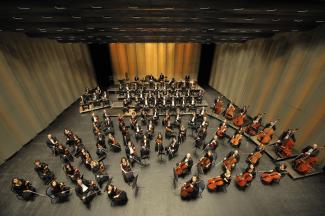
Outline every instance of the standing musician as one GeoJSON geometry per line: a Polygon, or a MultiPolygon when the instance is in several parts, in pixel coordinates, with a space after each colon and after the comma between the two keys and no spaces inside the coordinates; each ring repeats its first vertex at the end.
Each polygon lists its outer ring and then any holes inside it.
{"type": "Polygon", "coordinates": [[[181,188],[180,195],[183,200],[196,199],[198,196],[200,192],[199,181],[198,183],[199,179],[198,176],[194,176],[196,175],[192,176],[190,180],[183,184],[183,186],[181,188]]]}
{"type": "Polygon", "coordinates": [[[141,148],[140,151],[141,159],[148,159],[150,156],[150,142],[147,137],[148,136],[144,135],[143,136],[141,144],[141,148]]]}
{"type": "Polygon", "coordinates": [[[182,177],[183,177],[191,172],[191,169],[193,165],[193,161],[192,157],[190,153],[187,153],[181,161],[182,162],[177,163],[176,165],[176,169],[175,169],[177,176],[182,177]]]}
{"type": "Polygon", "coordinates": [[[111,184],[107,184],[105,188],[105,192],[107,192],[107,194],[111,201],[113,206],[119,206],[124,205],[126,204],[128,200],[126,192],[117,188],[117,187],[111,184]]]}
{"type": "Polygon", "coordinates": [[[204,146],[204,150],[213,151],[215,151],[216,147],[217,149],[218,143],[218,136],[216,135],[210,140],[211,141],[204,146]]]}
{"type": "Polygon", "coordinates": [[[170,160],[176,155],[178,151],[179,145],[175,136],[174,138],[173,136],[172,141],[168,147],[167,146],[165,150],[168,155],[169,160],[170,160]]]}
{"type": "Polygon", "coordinates": [[[116,152],[117,152],[121,151],[121,147],[116,138],[110,133],[108,135],[108,144],[110,147],[111,151],[116,152]]]}
{"type": "Polygon", "coordinates": [[[47,164],[43,162],[40,162],[40,160],[35,160],[34,163],[35,166],[34,169],[37,173],[40,178],[42,179],[45,184],[49,184],[55,177],[53,172],[49,169],[47,164]]]}
{"type": "Polygon", "coordinates": [[[209,191],[214,192],[218,191],[223,190],[225,191],[228,185],[230,184],[231,180],[231,172],[228,170],[226,170],[223,174],[214,178],[212,178],[208,179],[207,187],[209,191]]]}
{"type": "Polygon", "coordinates": [[[226,108],[225,113],[224,115],[226,119],[231,120],[233,119],[235,112],[236,109],[232,103],[231,101],[228,105],[227,110],[226,108]]]}
{"type": "Polygon", "coordinates": [[[293,153],[292,152],[293,146],[294,146],[296,141],[295,136],[294,132],[295,133],[298,129],[292,130],[293,129],[288,129],[288,130],[282,133],[277,141],[275,146],[274,146],[276,154],[280,157],[291,157],[293,153]]]}
{"type": "Polygon", "coordinates": [[[263,114],[259,113],[261,114],[259,114],[253,118],[253,120],[251,124],[247,126],[245,130],[246,132],[247,133],[252,136],[256,136],[260,127],[262,123],[262,118],[263,114]]]}
{"type": "Polygon", "coordinates": [[[269,171],[265,172],[264,171],[261,175],[261,180],[263,184],[266,184],[279,183],[282,177],[284,177],[287,172],[286,169],[286,165],[284,164],[277,164],[275,168],[269,171]]]}
{"type": "Polygon", "coordinates": [[[32,186],[31,182],[25,180],[17,177],[16,177],[12,179],[11,184],[11,189],[17,196],[22,198],[23,199],[27,201],[27,200],[31,200],[36,194],[35,195],[36,189],[32,186]]]}
{"type": "Polygon", "coordinates": [[[131,165],[133,166],[136,161],[138,163],[141,164],[141,159],[138,155],[136,151],[135,145],[130,141],[129,140],[128,145],[125,150],[127,157],[130,161],[131,165]]]}
{"type": "Polygon", "coordinates": [[[228,129],[227,124],[227,120],[225,120],[221,123],[220,124],[216,131],[216,135],[219,136],[217,137],[223,139],[225,136],[227,129],[228,129]]]}
{"type": "Polygon", "coordinates": [[[90,181],[85,179],[78,179],[77,181],[77,185],[75,188],[76,195],[79,197],[84,204],[89,204],[90,202],[95,196],[100,194],[101,192],[100,190],[94,181],[90,181]]]}
{"type": "Polygon", "coordinates": [[[120,167],[122,172],[122,176],[123,176],[125,182],[129,184],[133,181],[135,177],[129,162],[125,157],[123,157],[121,158],[120,167]]]}
{"type": "Polygon", "coordinates": [[[247,106],[244,106],[239,115],[234,118],[233,120],[233,124],[238,127],[239,127],[243,126],[246,120],[247,106]]]}
{"type": "Polygon", "coordinates": [[[218,115],[222,112],[223,106],[223,102],[220,97],[219,95],[215,100],[214,104],[213,108],[214,106],[214,110],[215,114],[219,114],[218,115]]]}
{"type": "Polygon", "coordinates": [[[243,135],[242,135],[244,132],[243,128],[240,127],[238,130],[236,130],[235,134],[231,137],[229,141],[231,146],[235,148],[239,148],[241,144],[241,142],[243,135]]]}
{"type": "Polygon", "coordinates": [[[49,186],[46,191],[46,194],[53,199],[56,199],[58,201],[62,201],[67,199],[67,198],[70,194],[70,187],[68,187],[62,182],[60,183],[55,180],[54,180],[52,181],[51,181],[49,186]]]}
{"type": "Polygon", "coordinates": [[[210,169],[213,163],[214,159],[214,157],[212,151],[208,151],[204,156],[200,158],[198,165],[199,166],[201,167],[204,174],[206,174],[210,169]]]}
{"type": "Polygon", "coordinates": [[[305,174],[310,173],[313,167],[317,162],[317,156],[318,156],[320,151],[319,150],[317,144],[313,144],[312,146],[308,146],[302,150],[301,154],[292,162],[293,168],[299,173],[304,175],[305,174]]]}
{"type": "Polygon", "coordinates": [[[254,178],[255,178],[256,174],[255,166],[253,164],[249,164],[245,171],[236,176],[236,184],[238,188],[243,189],[249,186],[254,178]]]}
{"type": "Polygon", "coordinates": [[[262,157],[264,153],[265,150],[264,147],[260,146],[258,148],[257,146],[254,152],[249,154],[246,161],[250,164],[254,165],[254,166],[258,165],[258,163],[262,157]]]}
{"type": "Polygon", "coordinates": [[[274,132],[275,132],[276,128],[275,124],[276,124],[277,121],[273,121],[273,123],[271,120],[271,122],[267,124],[264,128],[257,136],[257,140],[261,142],[261,143],[265,145],[266,144],[267,144],[272,140],[274,132]]]}
{"type": "Polygon", "coordinates": [[[240,158],[238,150],[234,150],[234,151],[229,152],[225,158],[224,158],[223,162],[223,166],[225,170],[227,170],[232,171],[233,169],[239,161],[240,158]]]}
{"type": "Polygon", "coordinates": [[[63,168],[66,175],[70,178],[72,182],[77,183],[75,182],[79,179],[82,179],[83,178],[81,174],[79,169],[73,167],[70,163],[65,163],[67,164],[64,164],[63,168]]]}

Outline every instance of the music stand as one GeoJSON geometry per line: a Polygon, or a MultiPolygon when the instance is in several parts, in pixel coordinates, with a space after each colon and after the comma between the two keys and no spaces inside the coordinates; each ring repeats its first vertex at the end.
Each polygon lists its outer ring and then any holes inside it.
{"type": "Polygon", "coordinates": [[[173,170],[173,185],[175,190],[178,183],[178,174],[177,176],[176,171],[174,167],[173,170]]]}

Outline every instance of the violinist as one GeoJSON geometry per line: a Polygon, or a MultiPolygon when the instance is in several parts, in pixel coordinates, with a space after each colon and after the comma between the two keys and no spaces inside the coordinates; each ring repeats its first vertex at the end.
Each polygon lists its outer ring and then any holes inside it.
{"type": "Polygon", "coordinates": [[[163,138],[161,133],[158,133],[157,137],[155,141],[155,150],[156,152],[163,151],[163,146],[162,141],[163,143],[163,138]]]}
{"type": "Polygon", "coordinates": [[[97,168],[94,172],[95,178],[100,188],[101,188],[104,183],[110,180],[109,176],[106,170],[106,168],[103,162],[102,161],[98,163],[98,170],[97,168]]]}
{"type": "Polygon", "coordinates": [[[141,164],[141,159],[138,155],[136,151],[135,145],[130,141],[129,140],[128,145],[125,150],[127,157],[130,161],[131,165],[133,166],[135,162],[136,162],[140,164],[141,164]]]}
{"type": "Polygon", "coordinates": [[[243,126],[246,121],[246,118],[247,108],[245,105],[244,107],[241,111],[240,114],[233,119],[233,124],[238,127],[239,127],[243,126]]]}
{"type": "Polygon", "coordinates": [[[143,109],[142,108],[141,113],[140,115],[142,124],[145,125],[147,124],[147,116],[148,116],[147,112],[143,109]]]}
{"type": "Polygon", "coordinates": [[[265,150],[264,147],[260,146],[255,148],[257,149],[252,153],[251,152],[247,158],[247,162],[255,166],[259,164],[258,163],[262,157],[264,153],[265,150]]]}
{"type": "Polygon", "coordinates": [[[164,118],[162,120],[162,125],[166,127],[168,122],[170,121],[170,116],[168,112],[166,112],[164,118]]]}
{"type": "MultiPolygon", "coordinates": [[[[103,111],[103,119],[110,119],[110,116],[107,110],[105,108],[103,111]]],[[[111,121],[110,120],[110,122],[111,122],[111,121]]]]}
{"type": "Polygon", "coordinates": [[[121,147],[116,138],[110,133],[108,135],[108,144],[110,147],[111,151],[116,152],[117,152],[121,151],[121,147]]]}
{"type": "Polygon", "coordinates": [[[98,116],[93,112],[91,115],[91,121],[97,125],[97,126],[100,125],[100,120],[98,116]]]}
{"type": "Polygon", "coordinates": [[[159,118],[159,114],[157,108],[155,108],[153,113],[152,120],[155,125],[159,124],[158,123],[159,118]]]}
{"type": "Polygon", "coordinates": [[[98,131],[96,138],[96,143],[101,145],[102,146],[106,146],[105,143],[105,135],[103,133],[99,132],[98,131]]]}
{"type": "Polygon", "coordinates": [[[75,189],[76,194],[81,200],[84,204],[89,204],[90,202],[95,196],[100,194],[101,192],[100,190],[94,181],[90,181],[85,179],[78,179],[77,181],[77,185],[75,189]]]}
{"type": "Polygon", "coordinates": [[[223,139],[225,136],[227,129],[228,129],[227,124],[227,120],[224,120],[219,126],[216,131],[216,135],[220,138],[223,139]]]}
{"type": "Polygon", "coordinates": [[[240,129],[236,130],[235,134],[231,137],[229,141],[232,147],[237,148],[239,148],[241,144],[241,142],[243,135],[242,135],[244,131],[243,132],[243,128],[238,128],[240,129]]]}
{"type": "Polygon", "coordinates": [[[130,119],[130,123],[131,129],[135,130],[136,129],[137,121],[137,116],[136,112],[132,112],[131,115],[130,119]]]}
{"type": "Polygon", "coordinates": [[[123,126],[125,126],[124,116],[120,114],[118,116],[119,129],[122,130],[123,126]]]}
{"type": "Polygon", "coordinates": [[[260,132],[259,133],[257,136],[257,140],[261,142],[261,143],[265,145],[266,144],[267,144],[272,140],[274,132],[275,132],[276,128],[275,124],[276,124],[277,121],[273,121],[273,123],[271,120],[271,122],[265,125],[264,129],[260,132]]]}
{"type": "Polygon", "coordinates": [[[217,149],[218,143],[218,136],[216,135],[210,140],[211,141],[204,146],[204,150],[213,151],[215,151],[216,147],[217,149]]]}
{"type": "Polygon", "coordinates": [[[180,195],[183,200],[196,199],[198,196],[200,192],[199,181],[198,176],[192,176],[192,178],[190,180],[183,184],[183,186],[181,188],[180,195]]]}
{"type": "Polygon", "coordinates": [[[205,174],[209,171],[212,166],[214,159],[214,157],[212,151],[208,151],[204,156],[200,158],[198,165],[199,166],[201,167],[204,174],[205,174]]]}
{"type": "Polygon", "coordinates": [[[295,134],[294,134],[297,130],[288,129],[287,131],[283,132],[277,141],[275,146],[274,146],[276,154],[280,157],[291,157],[293,153],[292,152],[293,146],[294,146],[296,141],[295,136],[295,134]]]}
{"type": "MultiPolygon", "coordinates": [[[[129,111],[129,103],[127,99],[123,99],[123,112],[126,113],[129,111]]],[[[129,97],[129,91],[127,94],[127,97],[129,97]]]]}
{"type": "Polygon", "coordinates": [[[136,123],[135,130],[135,137],[137,141],[141,140],[141,139],[143,136],[143,130],[141,126],[140,127],[139,123],[136,123]]]}
{"type": "Polygon", "coordinates": [[[220,97],[219,95],[215,100],[214,105],[214,110],[215,114],[219,114],[218,115],[222,112],[223,106],[223,102],[220,97]]]}
{"type": "Polygon", "coordinates": [[[152,139],[154,135],[154,129],[155,131],[154,125],[152,120],[149,120],[149,123],[147,127],[147,135],[150,140],[152,140],[152,139]]]}
{"type": "Polygon", "coordinates": [[[179,140],[179,142],[184,142],[186,138],[186,127],[185,129],[184,125],[180,125],[178,138],[179,140]]]}
{"type": "Polygon", "coordinates": [[[67,199],[67,198],[70,194],[70,187],[68,187],[62,182],[60,183],[55,180],[54,180],[52,181],[51,181],[49,186],[46,191],[46,194],[53,199],[57,200],[58,201],[62,201],[67,199]]]}
{"type": "Polygon", "coordinates": [[[65,163],[67,164],[64,164],[63,168],[65,173],[71,180],[71,181],[75,183],[77,180],[77,179],[81,178],[81,179],[83,178],[81,174],[79,169],[73,167],[70,163],[65,163]]]}
{"type": "Polygon", "coordinates": [[[143,136],[141,144],[141,148],[140,151],[141,159],[145,159],[149,158],[150,152],[150,142],[147,137],[148,136],[144,135],[143,136]]]}
{"type": "Polygon", "coordinates": [[[318,148],[317,144],[313,144],[312,146],[308,146],[302,150],[301,154],[292,162],[293,166],[293,167],[298,173],[303,174],[303,175],[311,172],[312,170],[312,169],[317,162],[317,156],[318,156],[320,152],[318,148]]]}
{"type": "Polygon", "coordinates": [[[179,109],[178,108],[176,115],[175,120],[173,124],[174,127],[179,128],[181,124],[181,121],[182,117],[181,117],[179,109]]]}
{"type": "Polygon", "coordinates": [[[277,164],[275,168],[269,171],[265,172],[264,171],[261,175],[261,180],[263,184],[266,184],[279,183],[282,177],[284,177],[287,172],[286,169],[286,165],[284,164],[277,164]]]}
{"type": "Polygon", "coordinates": [[[36,194],[36,189],[32,186],[31,182],[25,180],[20,178],[15,177],[15,178],[12,179],[11,184],[11,189],[17,196],[22,198],[23,199],[27,201],[27,200],[31,200],[36,194]]]}
{"type": "Polygon", "coordinates": [[[209,124],[209,123],[206,116],[204,116],[203,119],[202,124],[201,122],[201,127],[203,127],[207,128],[209,124]]]}
{"type": "Polygon", "coordinates": [[[105,156],[107,153],[107,149],[106,145],[101,145],[100,143],[96,143],[96,153],[99,158],[105,156]]]}
{"type": "Polygon", "coordinates": [[[225,111],[225,118],[229,120],[232,120],[234,116],[235,112],[236,109],[232,103],[231,101],[228,105],[227,109],[225,111]]]}
{"type": "Polygon", "coordinates": [[[224,158],[223,162],[223,166],[225,170],[227,170],[232,171],[233,169],[239,161],[240,158],[238,150],[234,150],[234,151],[229,152],[225,158],[224,158]]]}
{"type": "Polygon", "coordinates": [[[64,134],[66,137],[66,144],[69,146],[73,146],[75,143],[74,136],[73,132],[69,129],[64,128],[66,129],[64,129],[64,134]]]}
{"type": "Polygon", "coordinates": [[[49,169],[47,164],[43,162],[40,162],[40,160],[35,160],[34,163],[35,166],[34,169],[37,173],[40,178],[42,179],[45,184],[49,184],[49,182],[53,180],[55,177],[53,172],[49,169]]]}
{"type": "Polygon", "coordinates": [[[177,163],[176,165],[176,169],[175,169],[177,176],[182,177],[183,177],[191,172],[191,169],[193,165],[193,161],[192,157],[190,153],[187,153],[181,161],[182,162],[177,163]]]}
{"type": "Polygon", "coordinates": [[[170,121],[168,121],[165,128],[165,138],[168,139],[175,136],[173,129],[171,125],[170,121]]]}
{"type": "Polygon", "coordinates": [[[68,148],[64,147],[63,152],[64,153],[60,154],[60,157],[63,161],[65,163],[72,161],[74,161],[73,157],[68,148]]]}
{"type": "Polygon", "coordinates": [[[105,188],[105,192],[107,192],[107,194],[112,203],[113,206],[119,206],[124,205],[126,204],[128,200],[126,192],[117,188],[117,187],[111,184],[107,184],[105,188]]]}
{"type": "Polygon", "coordinates": [[[135,177],[129,162],[125,157],[123,157],[121,158],[120,167],[122,172],[122,176],[123,176],[125,182],[129,184],[133,181],[135,177]]]}
{"type": "Polygon", "coordinates": [[[96,136],[99,132],[100,134],[101,130],[100,125],[97,125],[94,121],[92,124],[93,134],[96,136]]]}
{"type": "Polygon", "coordinates": [[[216,192],[217,191],[224,190],[224,192],[229,184],[230,184],[231,180],[231,172],[228,170],[226,170],[223,174],[214,178],[212,178],[208,179],[208,183],[207,186],[208,190],[212,192],[212,191],[216,192]]]}
{"type": "Polygon", "coordinates": [[[247,126],[245,130],[249,135],[253,136],[257,135],[259,129],[262,123],[262,115],[264,114],[259,113],[261,114],[259,114],[253,118],[253,120],[251,124],[247,126]]]}
{"type": "Polygon", "coordinates": [[[176,155],[178,151],[179,145],[176,138],[174,137],[173,136],[172,141],[170,144],[165,150],[168,156],[169,160],[170,160],[176,155]]]}
{"type": "Polygon", "coordinates": [[[254,178],[255,178],[256,174],[255,166],[253,164],[249,164],[245,171],[236,176],[236,184],[239,189],[243,189],[249,186],[254,178]]]}
{"type": "Polygon", "coordinates": [[[188,124],[189,126],[192,130],[196,130],[197,128],[196,121],[197,123],[197,117],[195,111],[194,113],[193,111],[192,116],[188,124]]]}
{"type": "Polygon", "coordinates": [[[114,135],[114,126],[112,120],[111,121],[110,117],[106,118],[105,118],[103,122],[103,129],[102,129],[105,135],[107,135],[109,133],[113,133],[114,135]]]}

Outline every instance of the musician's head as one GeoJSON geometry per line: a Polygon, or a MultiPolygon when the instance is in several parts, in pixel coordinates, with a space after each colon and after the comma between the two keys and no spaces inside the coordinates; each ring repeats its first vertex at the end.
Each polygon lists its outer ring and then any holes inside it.
{"type": "Polygon", "coordinates": [[[239,154],[238,150],[234,150],[234,154],[237,154],[235,155],[239,154]]]}
{"type": "Polygon", "coordinates": [[[199,177],[195,175],[191,177],[193,178],[192,179],[191,178],[192,182],[197,182],[198,178],[199,177]]]}
{"type": "Polygon", "coordinates": [[[191,158],[191,154],[189,153],[187,153],[186,156],[187,159],[190,159],[191,158]]]}
{"type": "Polygon", "coordinates": [[[77,184],[80,186],[83,184],[82,179],[78,178],[80,179],[77,179],[77,184]]]}
{"type": "Polygon", "coordinates": [[[52,138],[52,134],[48,134],[47,138],[48,136],[48,139],[50,139],[52,138]]]}
{"type": "Polygon", "coordinates": [[[50,186],[52,187],[56,187],[58,184],[59,183],[55,180],[53,180],[52,182],[51,180],[50,186]]]}
{"type": "Polygon", "coordinates": [[[35,160],[34,163],[35,166],[40,166],[40,160],[35,160]]]}
{"type": "Polygon", "coordinates": [[[286,165],[282,163],[283,164],[279,164],[281,165],[279,166],[281,170],[284,170],[288,167],[286,165]]]}
{"type": "Polygon", "coordinates": [[[317,149],[318,145],[317,144],[313,144],[312,147],[313,149],[317,149]]]}

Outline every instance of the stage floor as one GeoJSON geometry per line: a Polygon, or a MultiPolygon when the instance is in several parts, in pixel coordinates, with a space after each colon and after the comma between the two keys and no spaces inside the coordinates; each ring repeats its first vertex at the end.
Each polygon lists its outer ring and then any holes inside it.
{"type": "MultiPolygon", "coordinates": [[[[43,215],[52,216],[63,215],[115,215],[149,216],[158,215],[165,216],[175,215],[198,216],[235,215],[239,216],[247,215],[251,216],[258,215],[299,215],[303,216],[310,215],[320,216],[325,214],[324,196],[325,192],[325,175],[319,175],[295,181],[287,176],[281,180],[280,185],[266,186],[261,183],[258,176],[246,191],[240,191],[235,187],[234,178],[226,192],[210,193],[206,190],[202,193],[202,198],[192,201],[182,201],[179,196],[179,189],[174,190],[172,184],[172,169],[179,160],[188,152],[193,152],[193,139],[188,131],[187,140],[179,148],[178,156],[170,161],[166,160],[163,164],[159,162],[154,151],[154,141],[151,142],[151,151],[150,166],[142,168],[136,164],[134,169],[139,172],[138,183],[140,187],[138,196],[134,197],[132,190],[122,179],[119,163],[121,157],[125,156],[124,149],[119,153],[111,153],[104,161],[108,168],[108,172],[113,178],[113,184],[126,191],[129,198],[128,205],[121,207],[112,207],[105,193],[93,199],[90,210],[83,205],[73,191],[69,201],[61,204],[51,204],[49,199],[41,197],[36,197],[35,201],[27,202],[19,200],[10,190],[10,179],[17,176],[31,180],[40,193],[45,193],[46,187],[37,176],[33,169],[33,160],[39,159],[48,163],[50,168],[56,174],[58,181],[64,181],[68,186],[75,187],[65,175],[62,169],[62,162],[51,154],[45,143],[48,132],[54,134],[60,141],[64,141],[63,128],[70,128],[81,138],[89,151],[96,159],[94,137],[91,130],[90,113],[80,114],[78,101],[59,116],[53,123],[33,140],[18,152],[15,156],[0,167],[1,196],[0,201],[1,215],[22,215],[26,216],[43,215]]],[[[246,153],[252,152],[256,146],[249,139],[245,137],[240,148],[241,159],[234,172],[233,177],[246,167],[246,153]]],[[[233,148],[226,142],[217,148],[217,164],[233,148]]],[[[267,170],[272,169],[274,165],[269,157],[265,154],[259,163],[258,170],[267,170]]],[[[93,174],[82,165],[79,159],[75,159],[74,165],[80,168],[86,179],[94,179],[93,174]]],[[[209,118],[210,124],[206,141],[211,139],[220,121],[209,118]]],[[[202,177],[205,181],[222,173],[221,165],[213,168],[208,173],[202,177]]],[[[218,92],[206,87],[206,99],[210,105],[218,92]]],[[[116,138],[122,143],[122,139],[115,117],[114,119],[116,138]]],[[[160,122],[155,132],[164,132],[160,122]]],[[[187,177],[179,179],[179,185],[189,179],[188,175],[187,177]]],[[[182,121],[187,123],[189,116],[184,116],[182,121]]],[[[164,139],[164,145],[168,145],[171,141],[164,139]]],[[[229,134],[234,133],[234,129],[230,128],[229,134]]],[[[194,163],[198,162],[198,158],[194,158],[194,163]]],[[[98,113],[103,112],[99,109],[98,113]]]]}

